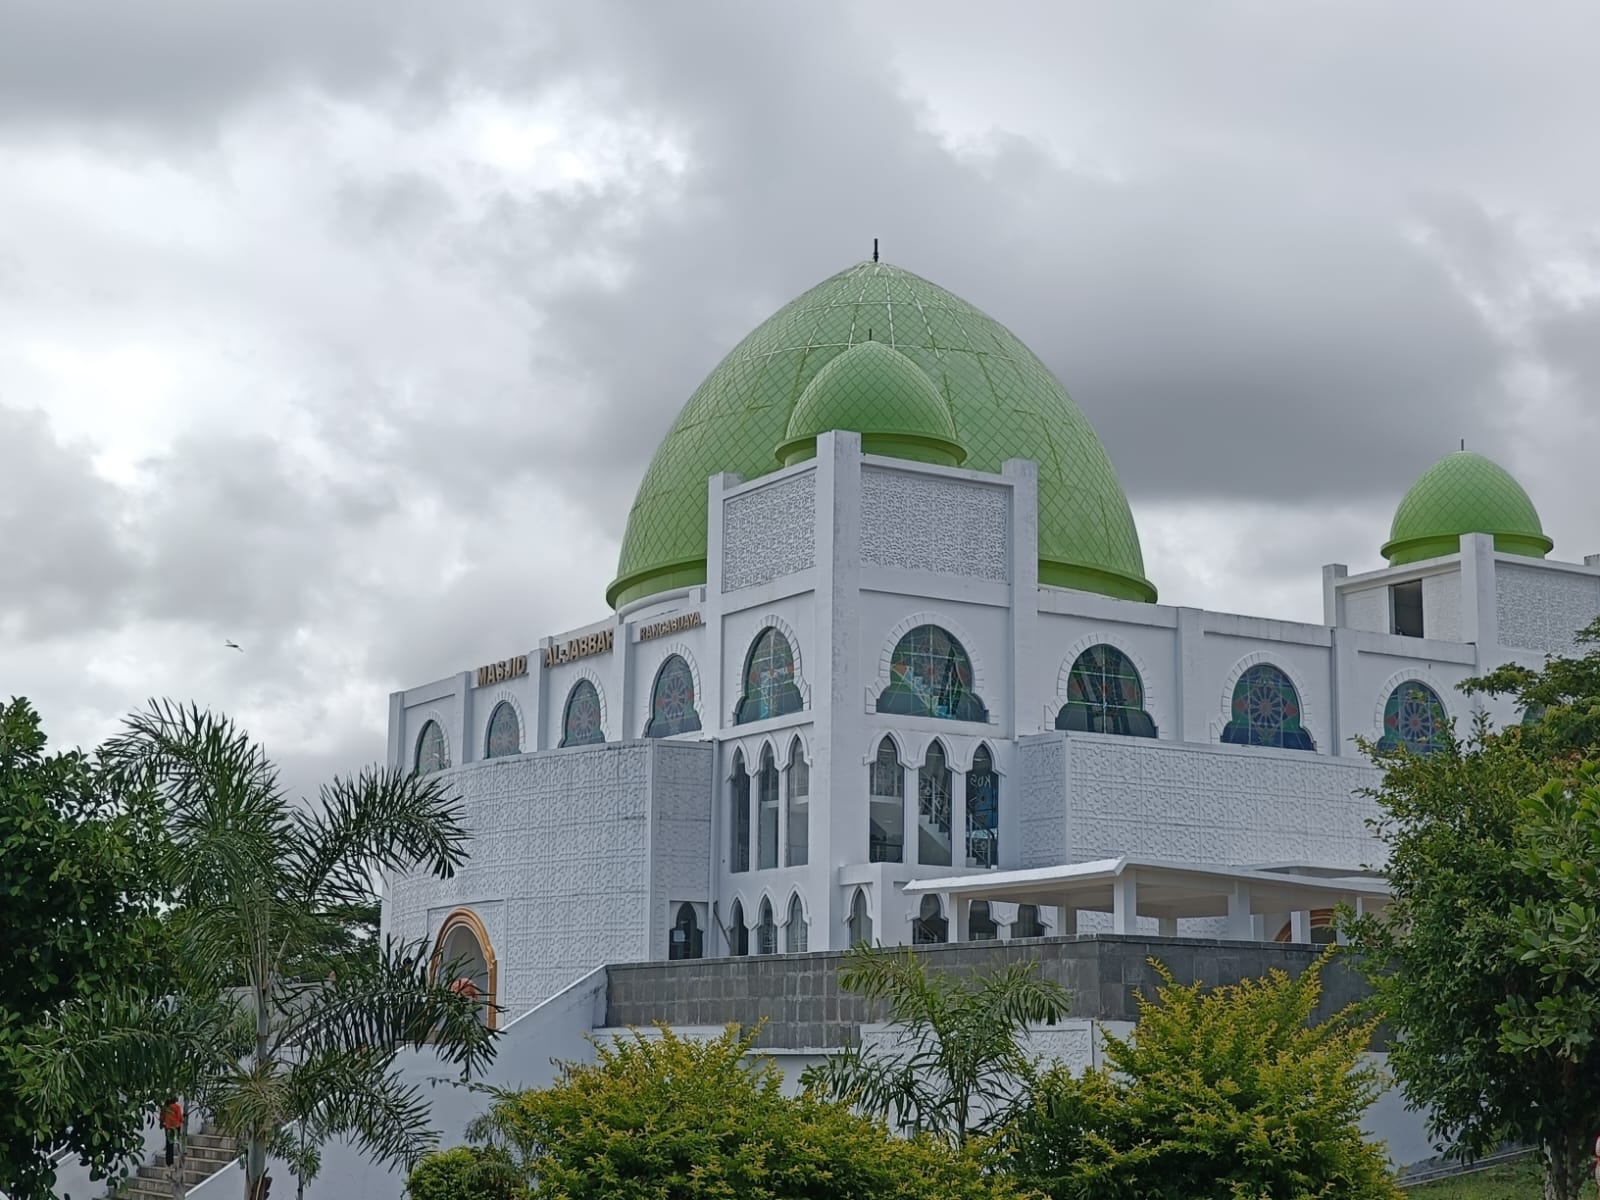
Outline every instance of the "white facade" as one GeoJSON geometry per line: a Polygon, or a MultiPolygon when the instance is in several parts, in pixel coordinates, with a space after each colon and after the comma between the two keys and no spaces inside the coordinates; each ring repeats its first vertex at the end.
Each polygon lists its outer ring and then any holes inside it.
{"type": "MultiPolygon", "coordinates": [[[[863,455],[858,434],[823,434],[815,459],[748,482],[726,475],[709,481],[707,584],[650,598],[588,627],[539,642],[501,671],[467,672],[391,696],[388,757],[394,767],[415,767],[425,725],[436,725],[476,837],[469,862],[450,880],[394,879],[384,909],[386,933],[431,943],[452,914],[472,913],[492,947],[495,997],[511,1019],[603,963],[668,957],[673,924],[690,904],[709,957],[737,948],[734,913],[741,914],[751,953],[763,951],[766,912],[776,950],[844,948],[858,894],[877,941],[911,942],[919,898],[901,892],[906,882],[984,871],[966,852],[966,776],[982,749],[998,776],[998,868],[1040,867],[1132,854],[1218,866],[1276,865],[1349,872],[1377,864],[1362,790],[1376,780],[1353,739],[1381,737],[1389,697],[1409,683],[1425,683],[1462,727],[1471,715],[1457,683],[1508,661],[1537,665],[1600,612],[1600,563],[1569,564],[1497,553],[1489,535],[1465,535],[1459,554],[1356,576],[1337,564],[1324,569],[1325,625],[1312,625],[1126,601],[1038,584],[1035,465],[1016,459],[993,475],[863,455]],[[901,636],[928,624],[948,632],[966,652],[983,720],[879,713],[901,636]],[[1113,646],[1136,672],[1155,737],[1057,730],[1075,662],[1099,645],[1113,646]],[[1239,680],[1261,664],[1283,672],[1314,750],[1225,743],[1239,680]],[[799,710],[738,724],[749,651],[766,630],[776,629],[791,648],[799,710]],[[884,737],[891,739],[904,775],[903,862],[872,861],[868,777],[884,737]],[[700,731],[646,738],[657,675],[672,655],[687,664],[700,731]],[[918,815],[918,769],[937,740],[952,773],[950,837],[918,815]],[[605,744],[561,747],[567,706],[580,684],[592,688],[605,744]],[[738,870],[733,776],[737,760],[749,770],[749,870],[738,870]],[[804,862],[785,816],[801,757],[809,771],[804,862]],[[1422,637],[1394,633],[1396,590],[1420,582],[1422,637]],[[516,715],[516,753],[489,759],[489,722],[502,702],[516,715]],[[776,836],[763,839],[759,772],[768,755],[776,772],[776,836]]],[[[1520,719],[1509,701],[1488,705],[1494,722],[1520,719]]],[[[1019,913],[996,904],[1000,937],[1019,913]]]]}

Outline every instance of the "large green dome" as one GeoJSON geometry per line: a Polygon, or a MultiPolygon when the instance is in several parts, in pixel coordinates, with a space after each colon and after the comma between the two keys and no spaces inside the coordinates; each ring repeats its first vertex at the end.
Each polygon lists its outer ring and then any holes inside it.
{"type": "Polygon", "coordinates": [[[774,470],[774,448],[786,440],[792,410],[812,379],[840,353],[863,342],[883,342],[917,365],[947,402],[967,468],[996,472],[1007,458],[1038,461],[1039,575],[1041,583],[1151,602],[1156,590],[1145,578],[1138,536],[1122,487],[1103,448],[1083,414],[1037,357],[1001,324],[940,287],[884,262],[864,262],[837,274],[790,302],[744,338],[692,394],[657,450],[636,495],[607,601],[616,607],[673,588],[704,584],[706,576],[707,477],[727,470],[751,479],[774,470]]]}
{"type": "Polygon", "coordinates": [[[1403,498],[1394,516],[1389,540],[1380,550],[1393,567],[1459,552],[1461,535],[1472,533],[1492,534],[1496,550],[1542,559],[1554,545],[1544,533],[1538,513],[1524,489],[1504,468],[1480,454],[1463,450],[1449,454],[1425,471],[1403,498]]]}
{"type": "Polygon", "coordinates": [[[815,456],[817,436],[834,429],[861,433],[863,452],[958,467],[967,455],[957,440],[949,404],[925,373],[900,352],[879,341],[867,341],[840,352],[814,376],[793,408],[783,444],[776,449],[776,459],[785,467],[815,456]]]}

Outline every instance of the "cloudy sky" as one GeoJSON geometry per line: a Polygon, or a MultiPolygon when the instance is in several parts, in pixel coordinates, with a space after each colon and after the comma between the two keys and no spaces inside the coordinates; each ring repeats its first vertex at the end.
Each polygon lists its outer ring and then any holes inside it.
{"type": "Polygon", "coordinates": [[[1089,415],[1123,476],[1162,601],[1317,621],[1324,561],[1370,569],[1404,486],[1460,439],[1502,461],[1529,487],[1563,558],[1599,550],[1600,158],[1594,152],[1600,10],[1591,3],[994,3],[946,0],[834,4],[372,0],[2,0],[0,21],[0,693],[33,697],[58,742],[95,742],[147,695],[170,695],[230,709],[265,739],[297,786],[381,755],[387,692],[488,660],[600,615],[631,493],[655,443],[699,380],[740,336],[782,302],[871,251],[948,287],[1004,321],[1048,362],[1089,415]]]}

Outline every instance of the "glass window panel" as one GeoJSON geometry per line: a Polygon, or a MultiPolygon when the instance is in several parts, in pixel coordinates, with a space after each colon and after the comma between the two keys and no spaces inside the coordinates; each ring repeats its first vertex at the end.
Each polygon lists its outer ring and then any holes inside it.
{"type": "Polygon", "coordinates": [[[985,744],[976,751],[966,778],[967,866],[989,868],[998,867],[999,829],[999,777],[994,768],[991,752],[985,744]]]}
{"type": "Polygon", "coordinates": [[[581,680],[570,690],[563,714],[563,733],[560,746],[577,746],[603,743],[605,739],[601,719],[601,709],[599,696],[594,684],[587,680],[581,680]]]}
{"type": "Polygon", "coordinates": [[[730,870],[736,873],[750,870],[750,779],[741,753],[736,751],[730,785],[730,808],[731,828],[730,837],[731,859],[730,870]]]}
{"type": "Polygon", "coordinates": [[[849,923],[849,937],[852,946],[863,943],[872,945],[872,923],[864,891],[858,888],[855,893],[851,905],[849,923]]]}
{"type": "Polygon", "coordinates": [[[758,869],[773,869],[778,865],[779,800],[779,775],[771,750],[768,746],[763,752],[757,779],[758,801],[758,869]]]}
{"type": "Polygon", "coordinates": [[[693,675],[685,659],[675,654],[668,657],[658,672],[652,691],[651,712],[644,732],[646,737],[666,737],[701,731],[702,725],[696,708],[693,675]]]}
{"type": "Polygon", "coordinates": [[[905,791],[905,773],[892,740],[886,737],[881,742],[876,759],[869,769],[869,862],[903,862],[905,791]]]}
{"type": "Polygon", "coordinates": [[[703,936],[693,904],[686,902],[678,906],[676,917],[669,934],[669,960],[697,959],[703,956],[703,936]]]}
{"type": "Polygon", "coordinates": [[[1234,687],[1230,719],[1222,734],[1223,743],[1312,751],[1316,748],[1312,736],[1301,725],[1302,712],[1297,690],[1282,670],[1270,664],[1258,664],[1246,669],[1234,687]]]}
{"type": "Polygon", "coordinates": [[[508,702],[502,701],[495,707],[489,722],[486,741],[486,757],[491,758],[521,754],[520,733],[520,724],[514,707],[508,702]]]}
{"type": "Polygon", "coordinates": [[[786,791],[787,819],[785,857],[786,865],[793,866],[805,865],[808,861],[809,815],[809,766],[804,757],[801,745],[797,739],[791,748],[786,791]]]}
{"type": "Polygon", "coordinates": [[[1384,731],[1379,741],[1379,749],[1392,751],[1402,746],[1412,753],[1427,756],[1448,746],[1447,719],[1441,700],[1433,689],[1418,681],[1406,681],[1394,689],[1387,700],[1384,713],[1384,731]]]}
{"type": "Polygon", "coordinates": [[[761,632],[753,644],[746,662],[743,693],[735,709],[734,724],[742,724],[799,711],[803,708],[803,700],[796,683],[793,651],[786,637],[778,629],[769,627],[761,632]]]}
{"type": "Polygon", "coordinates": [[[918,862],[927,865],[952,866],[952,772],[948,767],[942,745],[936,741],[929,748],[923,765],[918,771],[918,862]]]}
{"type": "Polygon", "coordinates": [[[426,774],[449,768],[450,764],[447,746],[442,730],[437,722],[430,720],[425,722],[418,738],[415,769],[419,774],[426,774]]]}
{"type": "Polygon", "coordinates": [[[803,953],[807,951],[808,933],[803,906],[797,893],[791,898],[785,930],[786,938],[785,950],[789,953],[803,953]]]}
{"type": "Polygon", "coordinates": [[[757,953],[763,955],[775,954],[777,950],[777,930],[770,901],[763,899],[759,912],[760,914],[757,929],[757,953]]]}
{"type": "Polygon", "coordinates": [[[1130,659],[1114,646],[1097,644],[1084,651],[1075,661],[1068,680],[1067,702],[1057,714],[1056,729],[1130,736],[1156,737],[1155,726],[1144,709],[1142,682],[1130,659]]]}
{"type": "Polygon", "coordinates": [[[730,912],[730,920],[727,933],[730,944],[730,953],[735,956],[744,956],[749,954],[749,943],[748,932],[741,903],[736,900],[730,912]]]}
{"type": "Polygon", "coordinates": [[[891,657],[889,686],[879,695],[877,712],[980,722],[988,721],[987,707],[973,692],[974,673],[969,657],[959,642],[945,630],[933,625],[922,625],[911,630],[899,640],[891,657]]]}
{"type": "Polygon", "coordinates": [[[998,939],[998,927],[991,915],[989,902],[975,899],[969,906],[968,929],[969,940],[975,941],[998,939]]]}
{"type": "Polygon", "coordinates": [[[1012,937],[1017,938],[1036,938],[1044,936],[1045,931],[1036,905],[1023,904],[1018,906],[1018,913],[1012,928],[1012,937]]]}
{"type": "Polygon", "coordinates": [[[936,896],[924,896],[921,901],[917,918],[913,921],[913,944],[938,944],[948,941],[948,922],[943,914],[942,905],[936,896]]]}

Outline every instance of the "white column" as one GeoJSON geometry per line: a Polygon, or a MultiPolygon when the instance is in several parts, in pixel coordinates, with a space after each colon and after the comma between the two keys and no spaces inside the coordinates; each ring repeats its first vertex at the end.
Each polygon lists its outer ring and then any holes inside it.
{"type": "Polygon", "coordinates": [[[1251,890],[1248,881],[1240,880],[1235,882],[1228,896],[1227,929],[1226,937],[1236,940],[1253,940],[1255,936],[1255,926],[1251,912],[1251,890]]]}
{"type": "Polygon", "coordinates": [[[454,735],[456,743],[454,762],[458,765],[480,760],[484,757],[482,745],[474,745],[476,740],[473,734],[474,717],[473,695],[474,677],[471,672],[461,672],[456,677],[456,691],[457,705],[454,735]]]}
{"type": "Polygon", "coordinates": [[[1122,874],[1113,880],[1113,932],[1120,934],[1135,934],[1138,928],[1137,899],[1137,882],[1136,871],[1126,869],[1122,874]]]}
{"type": "Polygon", "coordinates": [[[953,868],[962,868],[968,866],[966,812],[967,772],[952,770],[951,822],[952,829],[951,859],[953,868]]]}
{"type": "Polygon", "coordinates": [[[1290,941],[1297,943],[1308,943],[1312,941],[1311,924],[1311,915],[1309,910],[1296,910],[1290,914],[1290,924],[1291,928],[1290,941]]]}
{"type": "Polygon", "coordinates": [[[950,897],[949,914],[952,924],[950,941],[955,942],[964,942],[969,940],[968,924],[971,902],[967,897],[950,897]]]}
{"type": "Polygon", "coordinates": [[[1074,906],[1066,905],[1060,905],[1056,907],[1057,915],[1057,925],[1056,934],[1060,936],[1073,936],[1077,934],[1077,910],[1074,906]]]}
{"type": "Polygon", "coordinates": [[[1177,740],[1202,743],[1210,741],[1210,719],[1216,707],[1215,681],[1211,679],[1203,652],[1203,613],[1197,609],[1180,607],[1176,611],[1176,664],[1177,690],[1171,709],[1171,736],[1177,740]]]}
{"type": "Polygon", "coordinates": [[[903,850],[902,861],[908,864],[916,864],[920,838],[920,825],[918,781],[919,777],[916,764],[903,765],[903,776],[905,780],[903,811],[903,850]]]}

